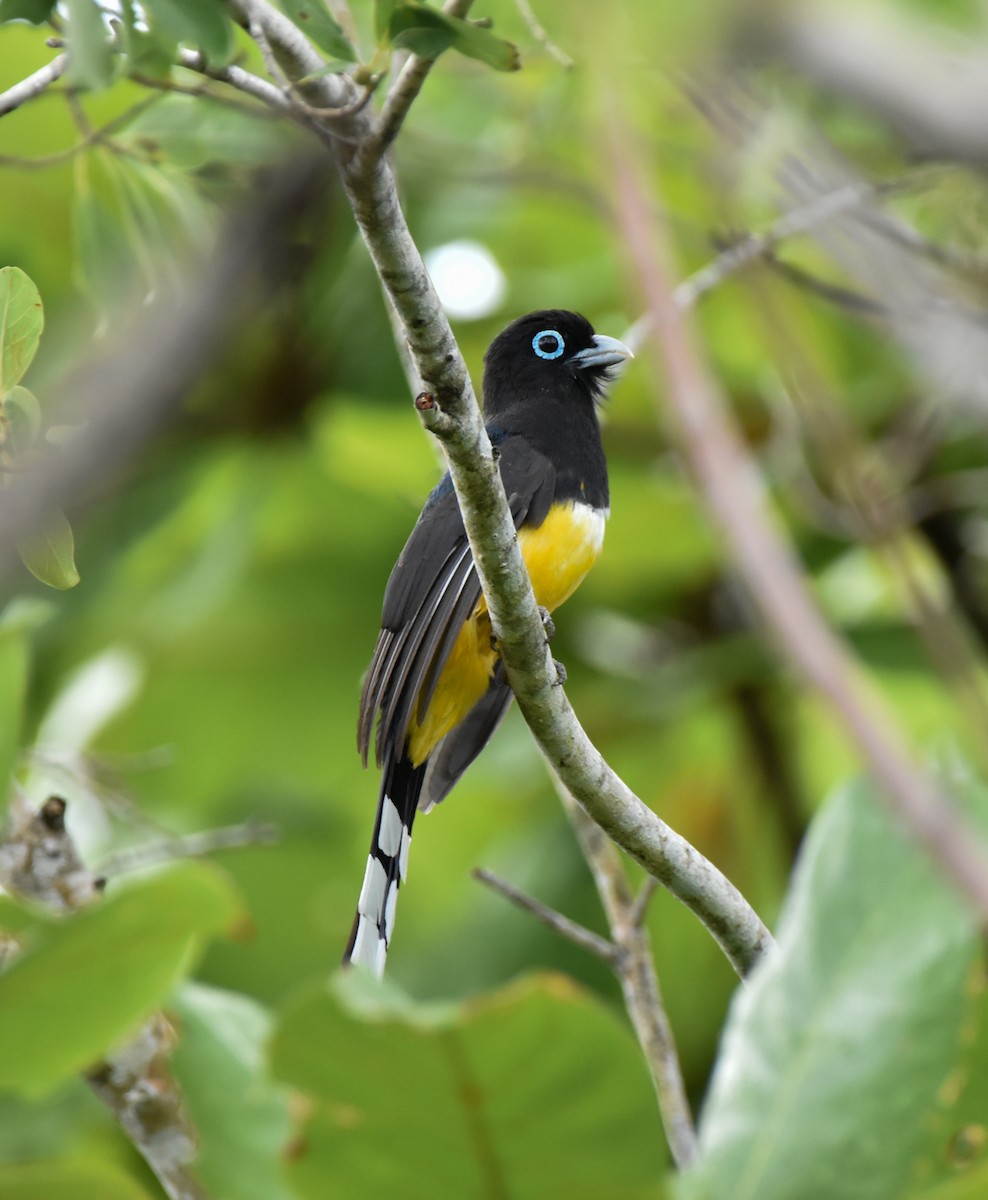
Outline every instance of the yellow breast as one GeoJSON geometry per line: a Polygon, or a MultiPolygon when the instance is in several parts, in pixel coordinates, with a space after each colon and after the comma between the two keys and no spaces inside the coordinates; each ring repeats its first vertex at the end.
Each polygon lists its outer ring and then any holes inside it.
{"type": "MultiPolygon", "coordinates": [[[[574,592],[595,562],[602,548],[606,513],[584,504],[553,505],[541,527],[519,529],[519,543],[538,604],[551,611],[560,605],[574,592]]],[[[413,763],[420,765],[447,733],[463,720],[485,693],[496,662],[496,654],[491,644],[491,627],[483,596],[458,636],[438,682],[422,724],[413,724],[409,736],[409,750],[413,763]]]]}

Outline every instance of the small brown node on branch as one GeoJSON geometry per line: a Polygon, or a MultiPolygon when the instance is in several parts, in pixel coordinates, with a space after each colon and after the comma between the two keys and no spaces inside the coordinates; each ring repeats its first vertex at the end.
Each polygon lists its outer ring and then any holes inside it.
{"type": "Polygon", "coordinates": [[[65,827],[65,815],[67,808],[67,803],[62,797],[52,796],[46,800],[39,813],[42,822],[47,829],[55,833],[62,833],[65,827]]]}
{"type": "Polygon", "coordinates": [[[424,391],[417,395],[414,402],[416,409],[420,412],[431,411],[437,407],[436,401],[432,393],[424,391]]]}

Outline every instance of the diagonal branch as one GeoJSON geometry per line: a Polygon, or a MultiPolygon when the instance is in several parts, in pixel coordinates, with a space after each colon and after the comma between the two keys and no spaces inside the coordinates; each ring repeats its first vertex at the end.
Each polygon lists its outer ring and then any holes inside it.
{"type": "MultiPolygon", "coordinates": [[[[700,917],[741,975],[747,974],[771,943],[768,931],[735,887],[687,841],[662,822],[612,771],[582,729],[558,682],[499,476],[467,369],[439,300],[405,220],[391,168],[382,156],[363,157],[352,140],[332,143],[343,183],[365,242],[405,338],[418,373],[433,394],[419,414],[442,442],[510,683],[539,746],[566,787],[613,839],[700,917]]],[[[297,81],[318,71],[320,59],[293,26],[263,0],[232,0],[234,8],[262,26],[273,53],[289,79],[297,81]]],[[[355,114],[349,129],[354,138],[373,136],[369,114],[355,114]]]]}
{"type": "Polygon", "coordinates": [[[69,63],[68,55],[63,53],[41,68],[0,95],[0,118],[38,96],[48,87],[62,76],[68,67],[69,63]]]}

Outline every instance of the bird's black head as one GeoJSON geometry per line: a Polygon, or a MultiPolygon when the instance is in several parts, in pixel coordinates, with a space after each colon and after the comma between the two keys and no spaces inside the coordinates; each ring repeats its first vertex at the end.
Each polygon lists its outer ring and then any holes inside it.
{"type": "Polygon", "coordinates": [[[615,366],[632,356],[631,351],[614,338],[596,334],[586,317],[564,310],[540,310],[517,319],[496,337],[486,352],[483,388],[485,417],[489,419],[520,401],[549,396],[584,398],[591,403],[600,398],[615,366]]]}

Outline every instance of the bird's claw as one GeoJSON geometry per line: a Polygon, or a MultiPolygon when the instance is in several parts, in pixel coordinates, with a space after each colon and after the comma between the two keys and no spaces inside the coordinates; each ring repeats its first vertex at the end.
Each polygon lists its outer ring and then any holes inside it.
{"type": "Polygon", "coordinates": [[[567,681],[567,671],[565,665],[559,660],[553,659],[553,663],[556,673],[556,677],[555,686],[562,686],[567,681]]]}
{"type": "Polygon", "coordinates": [[[555,631],[555,625],[548,608],[540,605],[537,609],[545,632],[547,644],[554,637],[555,631]]]}

